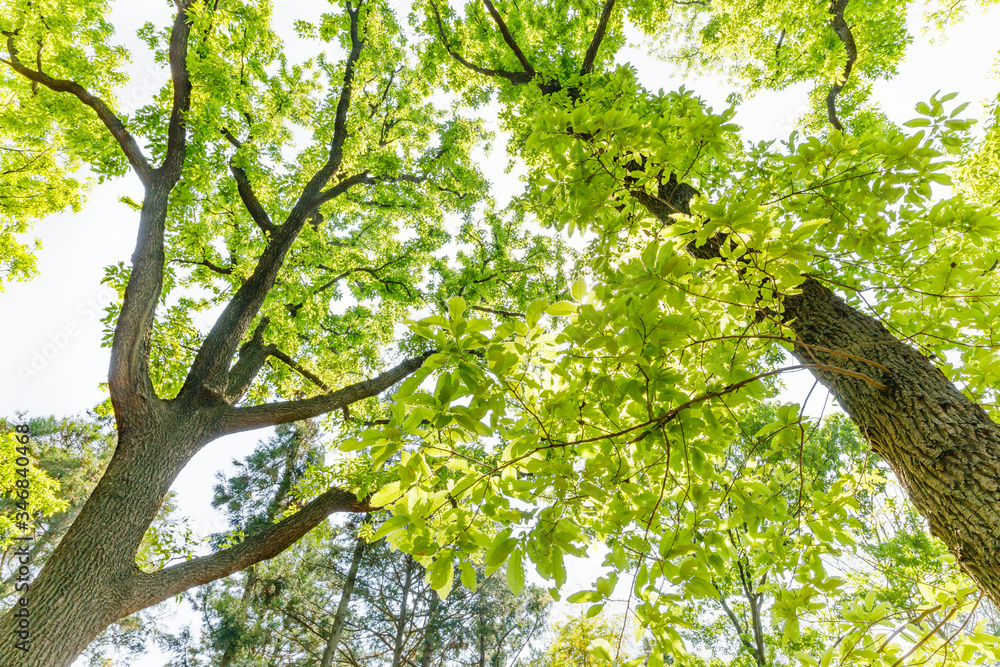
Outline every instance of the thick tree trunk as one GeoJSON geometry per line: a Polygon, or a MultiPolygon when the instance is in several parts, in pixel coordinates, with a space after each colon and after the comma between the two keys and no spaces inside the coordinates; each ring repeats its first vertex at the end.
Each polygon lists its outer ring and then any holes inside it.
{"type": "Polygon", "coordinates": [[[804,345],[796,348],[794,356],[805,363],[820,363],[866,374],[885,386],[884,391],[865,381],[839,373],[820,373],[817,378],[827,386],[878,454],[890,465],[911,500],[928,522],[931,532],[946,544],[962,566],[995,603],[1000,603],[1000,430],[981,407],[969,400],[924,356],[899,341],[876,320],[856,310],[812,278],[802,285],[802,294],[784,298],[784,318],[804,345]],[[861,357],[885,369],[818,348],[824,348],[861,357]]]}
{"type": "Polygon", "coordinates": [[[195,440],[191,429],[183,429],[163,418],[167,411],[151,410],[139,428],[120,431],[117,448],[108,468],[63,539],[48,559],[45,567],[27,592],[21,593],[27,605],[18,605],[0,621],[0,666],[51,667],[69,665],[106,626],[129,614],[140,579],[134,556],[146,531],[156,514],[177,473],[194,447],[195,440]],[[29,635],[26,651],[16,648],[14,632],[22,625],[16,615],[19,609],[27,609],[29,635]]]}
{"type": "MultiPolygon", "coordinates": [[[[891,467],[916,508],[928,521],[932,534],[944,541],[964,569],[995,603],[1000,604],[1000,429],[979,406],[965,396],[921,354],[896,338],[874,318],[856,309],[814,279],[808,278],[801,286],[801,294],[784,296],[782,317],[800,343],[792,354],[802,362],[839,368],[871,378],[872,383],[841,372],[813,371],[819,382],[830,390],[878,455],[891,467]]],[[[689,212],[688,204],[696,190],[673,179],[661,185],[658,198],[634,191],[633,197],[665,224],[671,224],[674,212],[689,212]]],[[[698,257],[718,256],[719,239],[711,239],[702,247],[688,249],[698,257]]]]}

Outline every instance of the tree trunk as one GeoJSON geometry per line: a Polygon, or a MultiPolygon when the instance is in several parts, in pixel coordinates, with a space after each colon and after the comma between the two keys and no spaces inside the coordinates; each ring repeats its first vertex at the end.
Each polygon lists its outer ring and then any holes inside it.
{"type": "Polygon", "coordinates": [[[331,667],[346,623],[348,606],[354,591],[358,570],[364,554],[366,545],[365,541],[359,535],[357,539],[349,570],[335,616],[334,621],[321,661],[321,667],[331,667]]]}
{"type": "MultiPolygon", "coordinates": [[[[246,609],[250,602],[258,578],[256,566],[254,565],[246,569],[246,578],[240,604],[239,611],[241,613],[246,609]]],[[[238,638],[236,640],[228,642],[218,664],[218,667],[230,667],[240,647],[240,642],[238,638]]]]}
{"type": "Polygon", "coordinates": [[[432,656],[437,648],[438,642],[437,638],[438,632],[438,616],[440,605],[440,601],[436,592],[431,591],[428,612],[428,617],[424,632],[424,639],[422,647],[421,659],[420,663],[421,667],[430,667],[432,656]]]}
{"type": "Polygon", "coordinates": [[[404,644],[404,638],[407,621],[407,613],[409,592],[412,584],[412,578],[414,562],[412,556],[408,555],[405,560],[406,566],[402,591],[399,616],[397,620],[397,630],[393,652],[392,667],[401,667],[404,644]]]}
{"type": "MultiPolygon", "coordinates": [[[[808,277],[801,286],[801,293],[784,297],[782,321],[789,326],[799,343],[792,354],[801,362],[838,368],[869,377],[872,383],[840,372],[813,371],[819,382],[829,389],[879,456],[888,463],[916,508],[928,520],[930,531],[945,543],[968,574],[996,604],[1000,604],[1000,429],[982,408],[963,395],[927,358],[896,338],[874,318],[855,309],[816,280],[808,277]]],[[[661,185],[657,198],[637,190],[632,196],[664,224],[672,224],[671,214],[689,211],[688,203],[696,190],[672,178],[661,185]]],[[[710,239],[706,245],[688,250],[698,257],[718,256],[719,239],[710,239]]]]}
{"type": "Polygon", "coordinates": [[[193,452],[197,440],[193,428],[171,423],[167,411],[151,410],[142,424],[120,431],[116,451],[106,471],[64,537],[48,559],[45,567],[27,591],[20,594],[26,605],[16,604],[0,623],[0,665],[18,665],[22,667],[61,667],[70,664],[98,634],[112,623],[134,611],[131,607],[141,580],[141,573],[135,562],[135,554],[148,527],[152,522],[178,471],[193,452]],[[26,625],[15,614],[27,612],[28,650],[20,650],[15,644],[25,636],[13,634],[26,625]]]}
{"type": "Polygon", "coordinates": [[[784,298],[784,317],[803,344],[792,353],[804,363],[820,363],[866,374],[885,386],[885,390],[841,373],[818,373],[818,380],[827,386],[877,453],[889,464],[915,506],[928,521],[931,532],[947,545],[963,568],[995,603],[1000,603],[1000,430],[981,407],[968,399],[920,353],[895,339],[879,322],[853,308],[816,281],[809,278],[802,286],[802,293],[784,298]],[[820,347],[865,358],[867,363],[815,348],[820,347]],[[886,370],[872,366],[873,361],[886,370]]]}
{"type": "MultiPolygon", "coordinates": [[[[273,498],[269,502],[265,515],[265,523],[272,523],[286,498],[292,484],[294,473],[294,468],[302,452],[302,446],[304,439],[299,431],[295,431],[287,444],[282,478],[273,498]]],[[[255,564],[246,569],[247,574],[238,612],[242,615],[249,606],[258,577],[255,564]]],[[[228,642],[217,667],[230,667],[240,647],[239,639],[228,642]]]]}

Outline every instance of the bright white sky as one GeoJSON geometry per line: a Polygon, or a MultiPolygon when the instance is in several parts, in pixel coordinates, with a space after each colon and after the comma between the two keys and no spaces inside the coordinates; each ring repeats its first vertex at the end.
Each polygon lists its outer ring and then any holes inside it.
{"type": "MultiPolygon", "coordinates": [[[[106,379],[109,360],[108,350],[101,347],[103,306],[114,296],[100,282],[106,265],[129,261],[136,235],[136,214],[117,201],[123,194],[141,200],[141,191],[134,176],[95,187],[83,212],[58,214],[37,225],[32,235],[41,238],[44,248],[38,253],[39,277],[28,283],[10,283],[0,298],[7,325],[0,332],[0,349],[7,351],[0,361],[0,416],[22,411],[34,416],[80,414],[105,398],[98,385],[106,379]]],[[[875,96],[892,119],[902,122],[914,117],[913,106],[939,90],[960,92],[959,101],[973,102],[966,115],[979,115],[982,100],[994,97],[1000,87],[994,68],[1000,23],[1000,6],[989,12],[973,11],[969,19],[950,31],[948,39],[933,44],[919,34],[895,80],[876,86],[875,96]]],[[[192,518],[192,526],[202,535],[225,528],[221,518],[209,505],[216,471],[228,467],[232,458],[246,456],[265,432],[231,437],[214,443],[196,456],[175,483],[181,511],[192,518]]],[[[121,39],[134,49],[132,84],[120,97],[126,111],[139,107],[166,79],[165,71],[154,65],[133,35],[142,22],[152,20],[164,26],[169,20],[167,3],[114,3],[114,21],[121,39]]],[[[743,105],[737,118],[749,139],[785,137],[807,101],[805,86],[777,93],[765,93],[743,105]]],[[[675,89],[682,84],[702,96],[717,109],[724,108],[730,88],[716,80],[685,78],[675,75],[672,68],[648,56],[640,45],[626,50],[621,57],[635,64],[645,85],[652,89],[675,89]]],[[[282,5],[277,18],[283,34],[290,34],[293,19],[311,19],[330,5],[313,1],[282,5]]],[[[502,151],[493,151],[487,173],[497,174],[497,192],[509,194],[518,188],[516,180],[502,173],[507,161],[502,151]]],[[[596,564],[571,569],[570,591],[589,586],[595,573],[596,564]]],[[[802,398],[813,384],[807,375],[788,378],[788,398],[802,398]]],[[[164,665],[165,658],[154,649],[135,664],[140,667],[164,665]]],[[[817,389],[812,398],[810,413],[817,414],[826,394],[817,389]]],[[[308,54],[292,52],[292,59],[308,54]]]]}

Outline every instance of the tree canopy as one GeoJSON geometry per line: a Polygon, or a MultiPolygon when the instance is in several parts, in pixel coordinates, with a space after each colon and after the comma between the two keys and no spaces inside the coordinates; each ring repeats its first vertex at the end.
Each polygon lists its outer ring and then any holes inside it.
{"type": "MultiPolygon", "coordinates": [[[[386,540],[442,599],[498,571],[516,596],[536,574],[559,598],[569,558],[603,548],[605,574],[571,600],[590,602],[592,615],[625,590],[626,615],[644,654],[634,658],[598,642],[589,656],[632,664],[700,664],[698,645],[759,664],[965,664],[999,659],[982,607],[1000,601],[1000,428],[996,423],[998,279],[998,100],[978,134],[955,92],[915,101],[916,117],[898,125],[873,102],[872,87],[895,72],[912,40],[904,2],[839,0],[828,3],[667,2],[413,3],[407,15],[382,0],[349,1],[294,25],[309,58],[292,59],[267,2],[176,2],[172,25],[144,25],[138,36],[171,78],[145,105],[128,115],[115,102],[129,54],[115,36],[107,2],[5,1],[0,5],[6,109],[0,135],[1,194],[42,188],[28,206],[0,203],[0,251],[16,276],[30,275],[30,253],[1,234],[80,200],[82,166],[99,178],[139,178],[143,201],[126,201],[138,218],[135,254],[105,272],[120,298],[108,316],[109,402],[118,436],[107,469],[31,586],[31,646],[0,645],[0,657],[27,665],[67,665],[106,627],[129,614],[276,557],[336,512],[389,514],[365,540],[386,540]],[[323,417],[339,453],[313,456],[293,502],[284,478],[270,497],[232,486],[225,492],[240,529],[207,554],[176,562],[151,556],[149,530],[190,457],[224,435],[323,417]],[[725,109],[713,109],[691,89],[649,91],[619,50],[640,34],[672,66],[725,73],[734,90],[725,109]],[[742,98],[808,82],[809,107],[790,136],[747,142],[736,120],[742,98]],[[781,376],[808,370],[848,415],[819,423],[804,416],[805,397],[781,396],[781,376]],[[501,141],[524,186],[508,205],[491,192],[491,170],[478,159],[492,141],[501,141]],[[717,621],[737,638],[727,649],[717,630],[687,631],[717,621]],[[892,571],[907,567],[920,579],[916,591],[892,571]]],[[[945,25],[963,11],[953,3],[931,11],[945,25]]],[[[14,608],[0,624],[6,638],[19,627],[14,608]]]]}

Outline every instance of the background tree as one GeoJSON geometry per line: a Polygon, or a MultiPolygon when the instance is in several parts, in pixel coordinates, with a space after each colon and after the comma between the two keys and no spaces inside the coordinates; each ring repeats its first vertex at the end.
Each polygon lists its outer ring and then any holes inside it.
{"type": "MultiPolygon", "coordinates": [[[[545,10],[469,5],[461,17],[444,4],[429,2],[423,27],[438,39],[426,52],[449,68],[449,85],[473,104],[496,93],[506,105],[505,127],[530,173],[522,204],[542,221],[559,228],[584,228],[595,235],[569,303],[537,304],[527,311],[526,326],[497,329],[487,341],[453,334],[464,314],[458,302],[447,324],[425,319],[422,335],[436,343],[479,348],[491,362],[489,371],[458,392],[474,395],[467,408],[505,426],[502,459],[473,469],[457,484],[489,522],[503,516],[509,527],[486,549],[500,558],[529,559],[557,586],[566,578],[562,557],[579,546],[588,530],[608,540],[621,524],[637,529],[608,560],[620,572],[655,560],[650,576],[686,586],[685,598],[713,595],[694,581],[714,552],[725,566],[735,549],[727,539],[697,544],[701,528],[717,521],[717,507],[725,498],[710,481],[725,440],[744,430],[742,405],[772,392],[761,379],[807,368],[833,393],[964,568],[995,599],[995,552],[982,547],[996,531],[988,496],[998,485],[991,445],[998,432],[988,413],[997,377],[987,359],[994,349],[990,311],[995,306],[996,210],[957,196],[934,197],[930,182],[948,183],[949,155],[962,150],[970,124],[944,96],[918,106],[919,116],[901,130],[871,115],[854,136],[844,133],[837,113],[855,115],[849,104],[838,106],[839,82],[830,86],[826,137],[792,135],[782,146],[743,144],[730,110],[715,114],[688,91],[655,94],[641,88],[632,70],[606,66],[621,38],[620,15],[638,16],[636,5],[606,2],[599,16],[583,7],[565,17],[545,10]],[[683,530],[668,542],[659,533],[663,506],[689,510],[683,530]],[[961,352],[962,363],[946,367],[961,391],[923,355],[943,359],[948,351],[961,352]],[[540,320],[544,314],[571,317],[553,344],[540,320]],[[526,521],[510,516],[511,501],[533,506],[526,521]],[[498,414],[498,393],[520,408],[498,414]],[[694,547],[692,559],[673,551],[674,544],[694,547]],[[786,351],[800,363],[780,366],[786,351]],[[973,496],[968,479],[985,486],[973,496]]],[[[431,489],[410,488],[380,499],[400,498],[393,511],[415,522],[393,540],[408,550],[429,537],[422,524],[431,513],[413,507],[444,508],[431,489]]],[[[825,517],[810,526],[818,545],[837,538],[851,509],[844,485],[833,486],[824,504],[825,517]]],[[[815,594],[807,580],[787,591],[776,614],[788,642],[799,636],[799,617],[815,594]]],[[[638,615],[668,637],[677,601],[651,595],[653,605],[638,615]]],[[[836,3],[827,27],[850,63],[857,36],[842,30],[844,3],[836,3]]],[[[925,641],[912,652],[889,641],[883,660],[950,659],[925,641]]],[[[452,532],[436,527],[441,559],[462,558],[446,545],[475,515],[455,511],[452,532]]],[[[430,402],[413,379],[396,396],[419,406],[430,402]]],[[[442,466],[450,466],[447,443],[426,448],[442,466]]],[[[955,613],[969,613],[964,594],[957,594],[955,613]]],[[[664,640],[662,652],[672,654],[681,641],[664,640]]],[[[409,432],[431,442],[430,434],[413,428],[409,432]]]]}
{"type": "Polygon", "coordinates": [[[556,624],[550,641],[536,652],[528,661],[517,663],[526,667],[596,667],[605,663],[614,655],[627,659],[630,654],[628,642],[622,647],[621,621],[599,616],[592,617],[578,616],[569,618],[556,624]]]}
{"type": "Polygon", "coordinates": [[[81,156],[92,150],[85,134],[77,135],[71,126],[61,125],[50,108],[39,109],[32,89],[21,85],[20,77],[6,68],[0,75],[0,291],[6,280],[20,281],[31,278],[37,270],[33,252],[38,246],[17,237],[28,232],[34,222],[54,213],[68,209],[79,212],[89,181],[76,175],[82,164],[81,156]]]}
{"type": "MultiPolygon", "coordinates": [[[[596,539],[608,544],[607,567],[635,575],[636,621],[651,632],[650,666],[685,651],[675,627],[693,600],[718,597],[710,577],[740,559],[734,539],[713,531],[727,500],[740,497],[746,522],[774,519],[765,500],[781,495],[749,474],[725,480],[727,450],[753,416],[746,405],[775,395],[768,377],[807,368],[830,390],[963,568],[995,600],[1000,599],[998,427],[990,417],[995,386],[996,211],[983,201],[931,188],[949,182],[950,153],[974,154],[967,122],[947,95],[929,100],[904,130],[839,97],[854,69],[870,78],[891,67],[906,36],[839,1],[827,8],[771,13],[749,27],[749,42],[779,83],[829,79],[826,128],[774,145],[742,142],[732,108],[716,114],[691,92],[653,93],[615,59],[630,19],[658,38],[662,4],[610,0],[602,4],[468,5],[462,15],[440,2],[418,4],[418,61],[389,7],[374,0],[296,27],[321,55],[306,63],[288,63],[263,5],[179,3],[172,29],[143,28],[142,37],[171,71],[170,85],[131,119],[114,113],[113,90],[125,52],[111,43],[104,5],[7,2],[0,17],[24,112],[50,113],[57,123],[99,135],[89,159],[110,174],[131,170],[145,186],[132,265],[109,268],[107,280],[123,297],[114,321],[109,389],[119,438],[106,472],[33,586],[37,644],[26,664],[65,665],[112,621],[195,586],[221,578],[280,553],[335,511],[360,513],[390,505],[394,515],[380,529],[443,594],[480,559],[519,593],[530,564],[557,589],[566,581],[565,554],[583,555],[596,539]],[[325,489],[293,514],[209,555],[150,572],[140,570],[136,555],[177,474],[196,452],[221,435],[316,417],[332,411],[373,426],[341,445],[396,464],[384,488],[325,489]],[[485,199],[486,180],[468,157],[487,138],[482,123],[433,105],[440,91],[481,107],[496,94],[511,156],[525,167],[525,191],[514,207],[545,226],[594,234],[567,294],[559,246],[520,231],[520,217],[496,212],[485,199]],[[781,74],[778,59],[763,61],[760,36],[788,22],[801,67],[781,74]],[[477,246],[443,267],[448,214],[468,218],[460,237],[477,246]],[[221,312],[210,331],[198,329],[193,312],[221,312]],[[667,585],[683,590],[679,600],[659,593],[667,585]],[[357,304],[330,305],[349,290],[357,304]],[[370,400],[394,387],[392,404],[370,400]],[[412,334],[397,335],[408,316],[412,334]]],[[[840,590],[816,565],[833,542],[850,540],[851,492],[843,477],[821,496],[807,527],[813,549],[775,596],[774,620],[791,643],[825,585],[840,590]]],[[[879,634],[881,609],[866,602],[842,611],[837,658],[885,662],[951,659],[931,639],[905,647],[906,629],[879,634]]],[[[927,603],[968,619],[980,596],[957,588],[927,603]]],[[[957,643],[962,658],[993,655],[990,641],[973,630],[957,643]]],[[[779,553],[787,535],[775,532],[762,548],[779,553]]],[[[782,425],[792,428],[800,410],[785,408],[782,425]]],[[[741,9],[724,3],[710,21],[741,9]]],[[[0,660],[23,659],[4,644],[0,660]]],[[[610,596],[614,576],[596,591],[610,596]]]]}
{"type": "MultiPolygon", "coordinates": [[[[9,438],[14,433],[12,423],[26,423],[31,431],[31,454],[37,461],[37,475],[32,478],[30,504],[34,511],[31,526],[34,530],[34,539],[30,544],[30,561],[34,572],[43,564],[64,535],[100,477],[114,449],[115,434],[109,419],[92,413],[82,418],[62,418],[48,417],[0,421],[0,437],[9,438]]],[[[161,567],[163,563],[190,553],[195,546],[190,529],[177,514],[175,498],[170,494],[146,534],[137,554],[137,564],[146,569],[161,567]]],[[[86,654],[91,664],[107,664],[116,656],[134,657],[145,652],[147,639],[158,634],[159,610],[152,609],[121,620],[102,632],[87,649],[86,654]]],[[[17,527],[15,502],[12,494],[0,500],[0,516],[12,529],[3,536],[4,551],[0,557],[0,571],[3,575],[3,597],[8,604],[22,594],[14,589],[20,563],[19,545],[11,542],[10,537],[25,534],[17,527]]],[[[14,469],[14,458],[4,456],[5,468],[14,469]]]]}
{"type": "MultiPolygon", "coordinates": [[[[383,540],[367,541],[374,531],[362,514],[338,528],[322,524],[279,557],[204,588],[190,597],[203,617],[204,629],[200,645],[192,645],[184,633],[163,639],[179,664],[248,665],[287,663],[326,665],[420,665],[465,664],[486,666],[506,665],[544,625],[546,610],[543,590],[531,586],[520,596],[513,596],[499,576],[485,577],[479,571],[473,592],[456,583],[455,593],[442,600],[428,585],[426,571],[409,555],[389,549],[383,540]]],[[[225,511],[232,531],[216,538],[217,544],[238,540],[294,509],[308,465],[323,468],[321,443],[316,425],[305,423],[281,427],[244,460],[236,462],[234,475],[220,480],[213,503],[225,511]]],[[[345,476],[370,474],[356,461],[331,465],[347,487],[352,483],[345,476]]]]}

